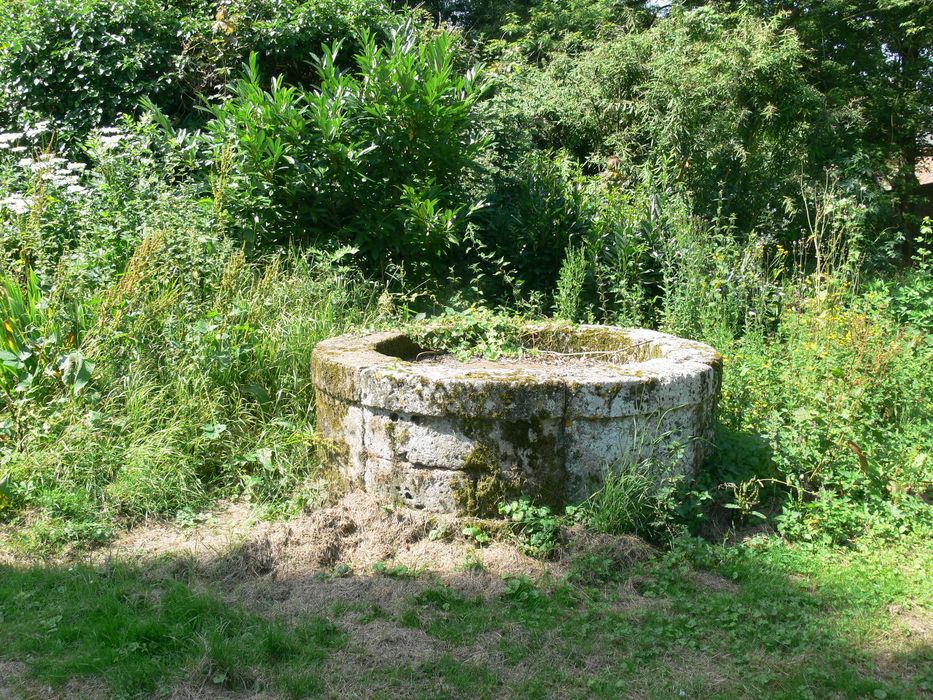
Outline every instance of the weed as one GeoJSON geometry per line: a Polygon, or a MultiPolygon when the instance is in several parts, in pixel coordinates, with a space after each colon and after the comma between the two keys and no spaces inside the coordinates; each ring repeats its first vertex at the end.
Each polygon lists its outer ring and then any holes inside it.
{"type": "Polygon", "coordinates": [[[474,542],[480,547],[483,547],[491,541],[491,535],[486,530],[479,526],[473,525],[471,526],[463,527],[462,534],[465,538],[474,542]]]}
{"type": "Polygon", "coordinates": [[[610,534],[633,534],[652,537],[656,535],[660,505],[657,497],[658,487],[651,465],[644,463],[620,464],[607,474],[600,489],[587,499],[578,515],[587,525],[598,532],[610,534]]]}
{"type": "Polygon", "coordinates": [[[466,572],[472,572],[476,573],[485,571],[486,568],[479,551],[471,548],[465,555],[462,569],[466,572]]]}
{"type": "Polygon", "coordinates": [[[527,554],[540,557],[547,557],[551,555],[558,544],[561,525],[560,519],[546,506],[534,506],[527,498],[499,505],[499,512],[508,518],[513,534],[517,537],[521,547],[527,554]]]}
{"type": "Polygon", "coordinates": [[[421,569],[413,568],[401,563],[393,563],[391,560],[378,562],[373,565],[373,571],[380,575],[392,578],[410,579],[419,577],[425,572],[421,569]]]}

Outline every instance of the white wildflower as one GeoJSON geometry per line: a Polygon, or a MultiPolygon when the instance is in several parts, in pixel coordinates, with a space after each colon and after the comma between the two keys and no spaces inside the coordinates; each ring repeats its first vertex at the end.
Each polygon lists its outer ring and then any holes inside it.
{"type": "Polygon", "coordinates": [[[26,134],[31,137],[39,135],[49,131],[50,125],[50,121],[41,121],[27,129],[26,134]]]}
{"type": "Polygon", "coordinates": [[[4,208],[9,210],[18,215],[23,215],[29,212],[30,207],[28,201],[20,195],[13,195],[0,200],[0,208],[4,208]]]}
{"type": "Polygon", "coordinates": [[[100,141],[101,145],[104,149],[111,149],[117,146],[123,140],[124,136],[119,134],[117,135],[109,136],[105,136],[101,137],[100,141]]]}

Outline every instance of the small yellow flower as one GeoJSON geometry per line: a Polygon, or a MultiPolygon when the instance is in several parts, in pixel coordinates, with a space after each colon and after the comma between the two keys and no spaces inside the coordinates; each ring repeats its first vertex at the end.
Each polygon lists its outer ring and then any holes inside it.
{"type": "Polygon", "coordinates": [[[3,324],[5,329],[10,333],[12,334],[14,332],[14,328],[9,320],[5,320],[3,324]]]}

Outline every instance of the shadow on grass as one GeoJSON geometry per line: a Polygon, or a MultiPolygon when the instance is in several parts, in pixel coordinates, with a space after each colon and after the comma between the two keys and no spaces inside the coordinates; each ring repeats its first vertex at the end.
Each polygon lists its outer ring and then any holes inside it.
{"type": "Polygon", "coordinates": [[[491,579],[487,573],[467,573],[443,579],[424,573],[403,578],[319,574],[287,578],[271,572],[235,582],[217,576],[230,555],[188,566],[0,566],[0,658],[26,663],[28,679],[61,688],[73,678],[101,683],[117,697],[164,695],[183,685],[194,698],[208,693],[268,691],[274,696],[445,697],[661,697],[920,697],[933,689],[929,610],[915,609],[923,599],[923,572],[930,560],[921,547],[859,556],[823,550],[798,550],[774,543],[726,548],[691,540],[627,571],[607,571],[598,586],[510,577],[495,596],[476,595],[491,579]],[[914,611],[913,638],[906,636],[891,608],[914,611]]]}
{"type": "Polygon", "coordinates": [[[183,679],[195,687],[216,686],[232,689],[253,688],[260,679],[288,695],[302,697],[313,694],[322,687],[316,672],[329,653],[346,643],[346,635],[325,618],[311,614],[293,624],[255,614],[177,580],[148,578],[143,570],[118,565],[103,567],[76,566],[70,567],[36,566],[28,568],[0,567],[0,655],[26,662],[33,677],[58,688],[74,678],[102,681],[118,696],[145,696],[165,686],[166,680],[183,679]]]}

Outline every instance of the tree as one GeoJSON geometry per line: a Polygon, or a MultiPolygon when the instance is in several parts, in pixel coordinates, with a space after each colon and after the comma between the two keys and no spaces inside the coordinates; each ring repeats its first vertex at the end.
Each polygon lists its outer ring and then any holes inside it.
{"type": "Polygon", "coordinates": [[[832,150],[822,155],[827,162],[866,153],[870,156],[873,169],[886,177],[893,187],[895,207],[899,214],[897,222],[909,231],[917,229],[911,215],[918,184],[914,174],[917,162],[933,147],[933,4],[927,0],[712,0],[707,2],[687,1],[679,4],[743,7],[764,16],[777,18],[783,27],[796,33],[806,51],[805,69],[809,80],[824,96],[828,108],[838,120],[839,142],[826,145],[832,150]]]}

